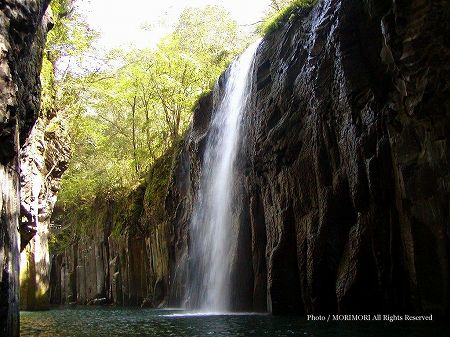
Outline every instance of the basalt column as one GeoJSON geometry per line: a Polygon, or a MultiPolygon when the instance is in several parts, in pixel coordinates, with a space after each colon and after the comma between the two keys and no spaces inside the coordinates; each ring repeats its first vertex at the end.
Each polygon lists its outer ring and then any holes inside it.
{"type": "MultiPolygon", "coordinates": [[[[418,312],[444,316],[450,314],[449,152],[450,108],[449,66],[450,62],[449,29],[450,2],[441,0],[318,0],[314,6],[306,8],[296,7],[265,36],[256,54],[248,105],[242,115],[242,137],[236,162],[241,167],[233,185],[242,189],[242,199],[233,198],[231,223],[240,217],[239,246],[233,259],[230,278],[233,290],[242,289],[236,297],[242,309],[268,311],[275,314],[292,313],[418,312]]],[[[189,281],[187,268],[193,259],[191,219],[195,217],[195,202],[203,173],[208,169],[203,160],[207,153],[206,135],[213,127],[213,103],[224,97],[224,84],[229,74],[228,70],[221,77],[213,94],[200,100],[175,167],[172,186],[167,201],[171,227],[173,271],[171,300],[176,304],[189,281]]]]}

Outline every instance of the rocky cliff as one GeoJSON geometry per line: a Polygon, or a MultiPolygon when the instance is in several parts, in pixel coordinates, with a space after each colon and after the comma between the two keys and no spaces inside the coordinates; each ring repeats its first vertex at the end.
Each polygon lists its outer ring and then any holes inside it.
{"type": "Polygon", "coordinates": [[[19,234],[18,230],[20,209],[19,186],[19,171],[18,154],[37,118],[39,109],[40,87],[39,75],[42,61],[42,51],[49,22],[45,16],[45,12],[49,1],[43,0],[29,0],[25,1],[5,0],[0,3],[0,145],[0,292],[0,335],[15,336],[19,334],[18,326],[19,320],[18,285],[19,271],[19,234]]]}
{"type": "MultiPolygon", "coordinates": [[[[20,295],[20,306],[22,310],[49,309],[49,282],[50,264],[48,240],[50,221],[53,210],[61,184],[61,178],[68,166],[70,155],[68,128],[65,124],[64,119],[57,115],[53,94],[52,85],[44,82],[44,89],[42,94],[43,102],[38,119],[20,153],[20,178],[21,216],[20,220],[21,236],[20,295]]],[[[49,62],[44,57],[44,62],[49,62]]]]}
{"type": "MultiPolygon", "coordinates": [[[[295,9],[259,46],[253,78],[252,99],[243,119],[244,126],[239,157],[236,164],[236,187],[244,188],[235,202],[232,227],[237,243],[233,249],[233,305],[236,310],[256,310],[276,313],[420,312],[446,315],[450,309],[449,152],[450,108],[449,75],[450,53],[448,40],[450,5],[446,0],[385,0],[381,1],[321,0],[313,9],[295,9]]],[[[182,305],[189,272],[189,225],[202,165],[205,142],[210,129],[212,106],[220,100],[228,73],[224,73],[211,96],[202,99],[194,113],[193,123],[178,157],[166,206],[170,214],[170,303],[182,305]]]]}
{"type": "MultiPolygon", "coordinates": [[[[53,219],[60,227],[70,227],[73,231],[65,244],[53,256],[50,279],[51,303],[56,304],[76,303],[81,304],[114,304],[128,306],[147,306],[158,307],[167,303],[169,275],[168,244],[168,225],[165,214],[164,201],[167,190],[173,155],[170,150],[166,155],[160,158],[149,171],[147,178],[130,192],[120,196],[99,195],[93,203],[87,207],[76,206],[78,210],[69,212],[62,209],[56,209],[53,219]],[[68,218],[67,214],[76,214],[68,218]]],[[[54,229],[57,239],[61,243],[62,230],[54,229]]]]}
{"type": "MultiPolygon", "coordinates": [[[[446,1],[415,0],[411,1],[380,1],[320,0],[314,8],[294,9],[266,36],[259,47],[253,73],[251,99],[244,115],[239,155],[234,170],[236,175],[232,223],[234,243],[231,250],[232,303],[235,310],[268,311],[274,313],[431,312],[441,316],[449,313],[450,274],[448,217],[449,175],[448,164],[449,94],[448,78],[450,57],[447,22],[450,8],[446,1]]],[[[220,102],[228,75],[226,71],[219,80],[213,93],[201,99],[194,113],[192,125],[176,157],[167,197],[164,202],[172,154],[168,153],[151,171],[146,181],[121,198],[101,196],[75,219],[54,218],[57,223],[79,226],[78,234],[53,260],[51,275],[51,297],[53,303],[113,303],[125,305],[184,305],[190,267],[190,220],[198,189],[207,137],[211,132],[212,109],[220,102]]]]}

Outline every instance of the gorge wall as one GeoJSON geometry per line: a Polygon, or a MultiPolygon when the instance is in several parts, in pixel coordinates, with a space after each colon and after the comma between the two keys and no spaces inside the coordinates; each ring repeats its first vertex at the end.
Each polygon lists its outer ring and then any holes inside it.
{"type": "MultiPolygon", "coordinates": [[[[234,169],[236,190],[231,227],[235,240],[231,253],[232,306],[234,310],[267,311],[277,314],[293,313],[417,312],[448,316],[450,297],[449,162],[449,26],[450,5],[446,0],[368,0],[357,2],[349,0],[320,0],[314,8],[295,9],[265,37],[258,49],[253,76],[251,98],[243,118],[244,128],[234,169]]],[[[152,169],[145,183],[119,200],[100,196],[90,211],[75,222],[89,229],[53,258],[51,290],[52,303],[114,303],[126,305],[186,306],[186,289],[190,276],[190,225],[194,201],[198,190],[207,137],[211,132],[211,108],[221,100],[228,75],[226,71],[220,78],[213,92],[200,100],[194,112],[192,125],[176,153],[173,168],[170,153],[152,169]]]]}
{"type": "MultiPolygon", "coordinates": [[[[409,1],[388,0],[378,1],[322,0],[312,9],[297,9],[265,37],[258,50],[250,105],[244,115],[244,130],[237,162],[235,187],[245,187],[233,206],[233,233],[238,243],[233,247],[232,300],[234,309],[283,313],[425,312],[443,316],[449,313],[450,280],[449,181],[448,142],[450,95],[448,82],[450,54],[448,39],[450,6],[448,1],[415,0],[409,1]]],[[[193,205],[197,192],[207,136],[211,131],[212,102],[220,100],[227,76],[225,71],[211,95],[202,99],[194,113],[193,122],[178,158],[166,205],[170,216],[171,229],[169,258],[171,271],[169,303],[183,305],[185,288],[189,275],[189,228],[193,205]]]]}
{"type": "Polygon", "coordinates": [[[40,85],[39,76],[42,60],[42,52],[45,42],[46,33],[49,27],[49,21],[45,13],[49,1],[43,0],[31,0],[23,1],[7,0],[0,3],[0,143],[0,276],[0,335],[9,336],[17,336],[19,332],[19,259],[20,250],[19,223],[20,206],[19,187],[19,162],[18,158],[20,146],[24,144],[38,116],[40,101],[40,85]]]}
{"type": "Polygon", "coordinates": [[[150,170],[145,180],[130,192],[120,197],[99,195],[93,204],[85,209],[80,207],[76,217],[67,219],[65,210],[56,208],[52,221],[61,226],[76,226],[76,236],[70,238],[59,252],[54,252],[52,259],[50,290],[50,299],[52,304],[114,304],[128,306],[145,306],[158,307],[167,303],[169,276],[168,244],[169,228],[165,213],[164,204],[172,163],[173,151],[169,152],[158,160],[150,170]]]}
{"type": "MultiPolygon", "coordinates": [[[[62,117],[58,116],[55,106],[53,88],[51,83],[43,83],[42,102],[38,119],[31,132],[26,142],[20,151],[20,193],[21,201],[20,205],[21,215],[19,220],[21,230],[20,289],[20,310],[40,310],[49,308],[49,284],[50,264],[48,240],[50,221],[53,210],[61,184],[61,178],[68,166],[70,155],[68,128],[62,117]]],[[[49,61],[44,57],[47,67],[49,61]]],[[[48,69],[53,71],[53,66],[48,69]]]]}

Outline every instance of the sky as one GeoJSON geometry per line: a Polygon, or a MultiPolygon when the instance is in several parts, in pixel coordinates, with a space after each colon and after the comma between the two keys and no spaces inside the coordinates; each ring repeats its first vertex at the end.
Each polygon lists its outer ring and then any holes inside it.
{"type": "Polygon", "coordinates": [[[220,5],[228,9],[239,25],[245,27],[260,20],[268,8],[270,0],[125,0],[77,0],[76,4],[79,10],[86,18],[90,26],[102,34],[98,45],[103,49],[109,49],[119,47],[126,48],[135,47],[139,48],[154,47],[161,37],[169,33],[182,10],[186,7],[202,7],[209,4],[220,5]],[[150,29],[142,29],[145,25],[150,29]]]}

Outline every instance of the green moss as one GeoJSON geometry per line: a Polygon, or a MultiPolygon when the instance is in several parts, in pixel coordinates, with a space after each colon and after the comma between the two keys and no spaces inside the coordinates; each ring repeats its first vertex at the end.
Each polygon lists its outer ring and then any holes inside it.
{"type": "Polygon", "coordinates": [[[213,85],[211,88],[207,90],[202,92],[197,98],[193,106],[194,108],[198,106],[204,99],[212,94],[214,87],[213,85]]]}
{"type": "Polygon", "coordinates": [[[60,121],[58,119],[54,119],[49,123],[45,129],[45,133],[48,134],[56,133],[60,131],[61,129],[60,121]]]}
{"type": "Polygon", "coordinates": [[[53,65],[48,59],[44,53],[44,55],[40,76],[41,81],[42,85],[41,98],[41,111],[45,115],[54,108],[55,104],[55,93],[54,72],[53,65]]]}
{"type": "Polygon", "coordinates": [[[59,230],[53,229],[50,233],[48,242],[49,246],[49,251],[53,254],[58,254],[64,252],[66,248],[70,246],[72,242],[69,231],[65,230],[59,230]]]}
{"type": "Polygon", "coordinates": [[[169,187],[174,158],[181,147],[179,142],[157,160],[149,170],[146,178],[139,183],[130,190],[108,195],[99,195],[92,201],[81,201],[76,205],[71,205],[68,209],[60,210],[56,209],[53,218],[53,222],[62,228],[52,231],[49,241],[51,253],[60,253],[79,240],[95,236],[101,233],[111,234],[114,238],[119,239],[125,234],[133,236],[144,236],[150,232],[152,227],[165,221],[166,217],[165,210],[165,200],[169,187]]]}
{"type": "Polygon", "coordinates": [[[287,22],[291,21],[295,15],[296,10],[300,8],[310,8],[315,4],[316,0],[293,0],[289,5],[277,12],[267,18],[258,28],[259,33],[264,36],[274,31],[280,27],[287,22]]]}
{"type": "Polygon", "coordinates": [[[118,238],[125,233],[126,229],[131,234],[135,234],[142,233],[144,230],[141,225],[140,221],[143,211],[143,203],[146,185],[144,183],[140,183],[131,190],[125,197],[115,201],[111,206],[112,210],[112,214],[111,233],[113,237],[118,238]]]}
{"type": "Polygon", "coordinates": [[[146,180],[147,185],[144,198],[144,211],[143,222],[149,227],[153,226],[164,221],[166,217],[165,210],[165,200],[168,190],[173,163],[174,156],[179,146],[177,143],[171,149],[158,159],[148,173],[146,180]]]}

